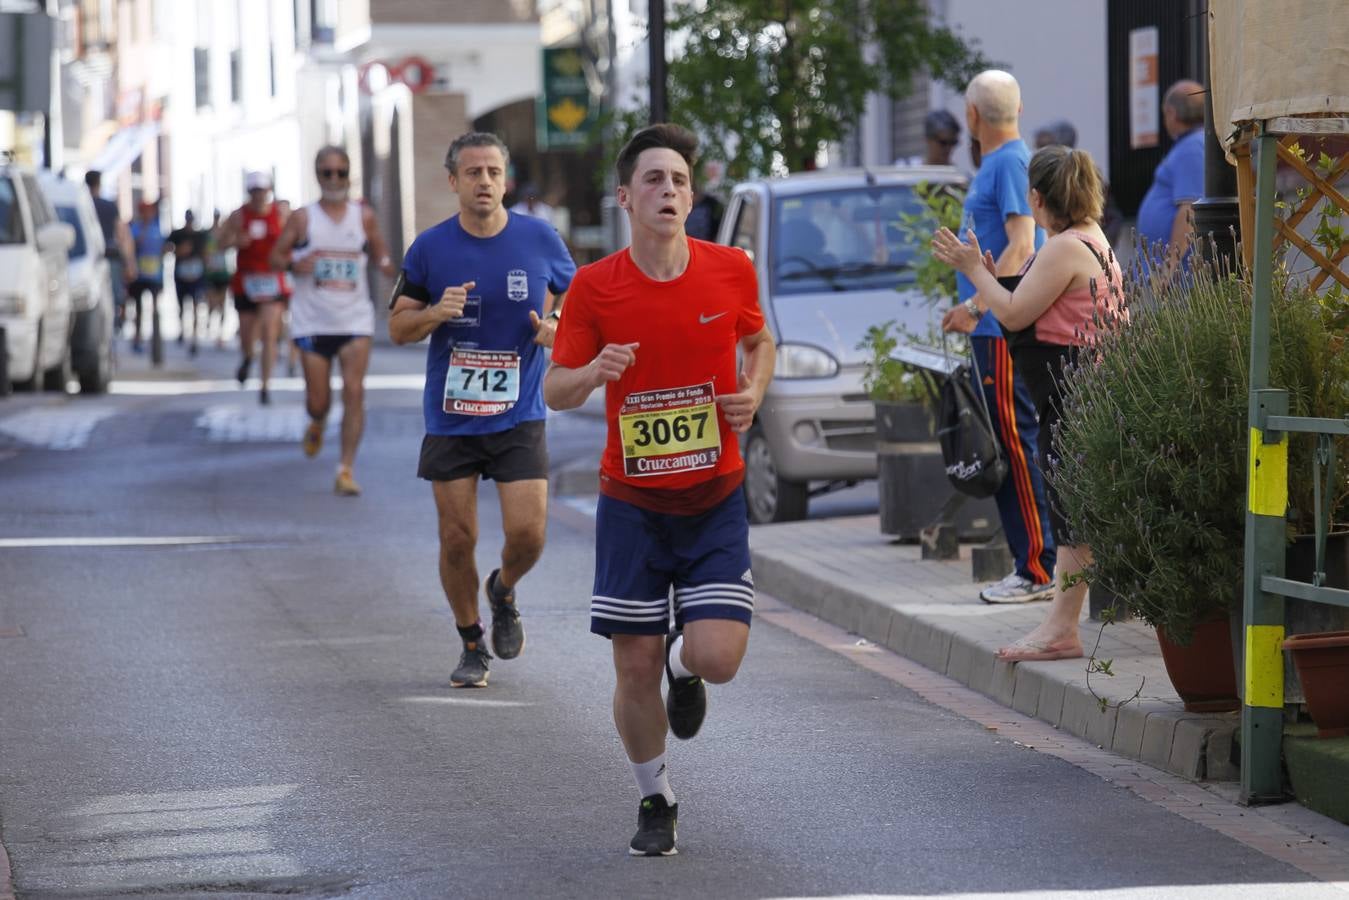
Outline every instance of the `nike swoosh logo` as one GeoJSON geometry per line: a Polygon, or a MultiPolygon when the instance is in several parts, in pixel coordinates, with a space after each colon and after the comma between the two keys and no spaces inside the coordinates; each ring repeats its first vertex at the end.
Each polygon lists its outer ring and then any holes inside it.
{"type": "Polygon", "coordinates": [[[700,324],[707,324],[727,314],[724,312],[709,316],[701,314],[699,316],[699,320],[700,324]]]}

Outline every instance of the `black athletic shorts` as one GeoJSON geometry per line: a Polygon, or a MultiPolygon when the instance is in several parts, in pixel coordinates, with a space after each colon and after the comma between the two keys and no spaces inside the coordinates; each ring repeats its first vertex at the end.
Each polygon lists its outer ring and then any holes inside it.
{"type": "Polygon", "coordinates": [[[187,282],[175,280],[175,289],[177,296],[181,299],[189,297],[195,300],[200,298],[204,290],[205,284],[204,280],[199,280],[187,282]]]}
{"type": "Polygon", "coordinates": [[[300,350],[317,354],[330,361],[337,356],[341,349],[360,335],[346,334],[322,334],[293,338],[293,344],[300,350]]]}
{"type": "Polygon", "coordinates": [[[449,481],[477,475],[500,482],[547,479],[548,467],[544,420],[522,422],[507,431],[483,435],[454,436],[426,435],[423,440],[417,476],[428,481],[449,481]]]}

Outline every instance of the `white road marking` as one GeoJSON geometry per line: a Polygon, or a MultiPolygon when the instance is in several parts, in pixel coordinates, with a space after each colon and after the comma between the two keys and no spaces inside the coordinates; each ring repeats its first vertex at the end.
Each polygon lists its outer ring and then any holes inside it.
{"type": "MultiPolygon", "coordinates": [[[[139,381],[135,380],[114,381],[110,386],[110,393],[131,396],[168,396],[213,393],[240,393],[241,389],[237,381],[231,380],[192,380],[139,381]]],[[[365,390],[423,390],[425,383],[425,374],[386,374],[382,375],[367,375],[364,382],[365,390]]],[[[273,392],[303,392],[305,387],[303,379],[296,377],[271,378],[269,389],[273,392]]],[[[249,390],[256,390],[261,384],[255,379],[250,379],[244,387],[249,390]]],[[[331,383],[336,388],[340,388],[341,382],[340,377],[334,377],[331,383]]]]}
{"type": "Polygon", "coordinates": [[[265,823],[277,814],[277,805],[299,788],[295,783],[220,789],[107,795],[76,806],[67,811],[69,824],[50,835],[56,844],[50,857],[42,855],[27,875],[36,891],[55,890],[94,895],[111,892],[112,887],[171,884],[182,881],[235,883],[266,878],[295,878],[305,873],[296,858],[279,852],[265,823]]]}
{"type": "Polygon", "coordinates": [[[401,702],[482,707],[513,708],[518,707],[526,707],[535,705],[527,702],[483,699],[479,700],[455,696],[415,696],[401,698],[401,702]]]}
{"type": "Polygon", "coordinates": [[[238,536],[179,536],[145,537],[116,536],[110,537],[90,537],[59,536],[55,537],[0,538],[0,549],[59,547],[112,547],[193,545],[238,543],[248,540],[238,536]]]}
{"type": "Polygon", "coordinates": [[[107,408],[98,408],[81,404],[78,408],[41,408],[29,409],[0,419],[0,433],[27,444],[54,450],[70,450],[79,449],[87,445],[91,434],[99,422],[115,414],[116,410],[107,408]]]}

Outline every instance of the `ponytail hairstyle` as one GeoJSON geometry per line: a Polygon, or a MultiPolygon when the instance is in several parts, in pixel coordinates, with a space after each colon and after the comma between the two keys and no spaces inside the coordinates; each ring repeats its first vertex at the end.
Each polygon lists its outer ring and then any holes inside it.
{"type": "Polygon", "coordinates": [[[1041,193],[1055,229],[1060,231],[1086,220],[1099,221],[1103,215],[1104,199],[1103,178],[1088,151],[1057,145],[1051,145],[1038,150],[1031,159],[1029,166],[1029,186],[1041,193]]]}

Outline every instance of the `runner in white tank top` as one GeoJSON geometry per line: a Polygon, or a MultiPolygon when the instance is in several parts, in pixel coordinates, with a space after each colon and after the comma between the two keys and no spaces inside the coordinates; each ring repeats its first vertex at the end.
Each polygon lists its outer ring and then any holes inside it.
{"type": "Polygon", "coordinates": [[[294,338],[324,336],[370,336],[374,329],[374,311],[367,280],[366,236],[362,223],[362,209],[359,203],[348,200],[335,221],[320,200],[305,207],[307,222],[307,241],[294,249],[293,261],[310,260],[313,264],[312,274],[297,274],[291,305],[291,331],[294,338]]]}
{"type": "Polygon", "coordinates": [[[397,271],[390,258],[372,209],[349,199],[350,160],[344,149],[335,146],[322,148],[314,161],[322,199],[295,212],[287,221],[271,255],[272,268],[289,270],[295,274],[295,288],[291,303],[291,330],[295,346],[300,348],[306,385],[306,408],[311,418],[301,443],[306,455],[314,458],[321,449],[331,398],[330,382],[333,358],[338,360],[343,376],[343,415],[341,429],[341,454],[334,489],[338,495],[355,496],[361,492],[351,473],[364,425],[363,380],[368,365],[375,315],[367,278],[367,260],[373,257],[383,273],[391,278],[397,271]]]}

